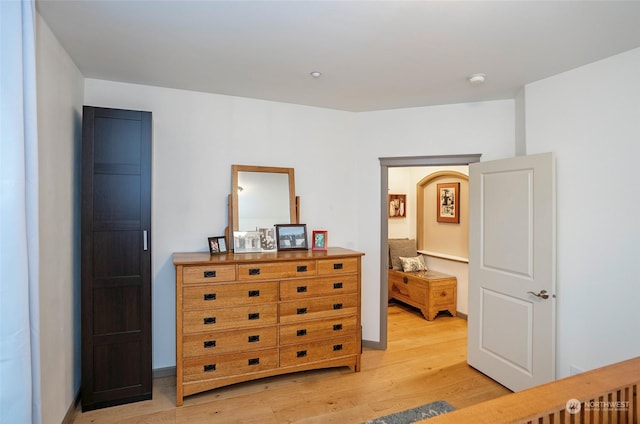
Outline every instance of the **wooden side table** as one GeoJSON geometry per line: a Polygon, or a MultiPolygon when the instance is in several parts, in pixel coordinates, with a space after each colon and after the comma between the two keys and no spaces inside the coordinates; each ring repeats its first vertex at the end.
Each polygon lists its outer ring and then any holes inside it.
{"type": "Polygon", "coordinates": [[[394,270],[389,270],[388,275],[388,300],[395,299],[420,309],[424,317],[428,320],[433,320],[440,311],[448,311],[452,316],[456,316],[457,294],[457,280],[455,276],[442,273],[435,271],[405,272],[394,270]]]}

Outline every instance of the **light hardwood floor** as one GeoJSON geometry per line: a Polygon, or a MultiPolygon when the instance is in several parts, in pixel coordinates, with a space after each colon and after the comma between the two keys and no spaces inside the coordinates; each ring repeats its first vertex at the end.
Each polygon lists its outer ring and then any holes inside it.
{"type": "Polygon", "coordinates": [[[365,349],[362,356],[362,372],[356,373],[347,368],[311,371],[268,378],[226,387],[187,397],[182,407],[175,408],[175,377],[154,379],[153,400],[76,414],[73,424],[148,423],[170,424],[239,423],[357,423],[438,400],[445,400],[458,409],[501,396],[511,391],[466,365],[466,320],[441,315],[433,321],[425,321],[417,310],[393,302],[389,307],[388,324],[388,348],[384,351],[365,349]]]}

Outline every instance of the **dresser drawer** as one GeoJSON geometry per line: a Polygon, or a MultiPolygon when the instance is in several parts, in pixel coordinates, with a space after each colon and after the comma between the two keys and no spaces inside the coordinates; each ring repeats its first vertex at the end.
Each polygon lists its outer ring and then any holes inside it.
{"type": "Polygon", "coordinates": [[[235,265],[212,265],[210,266],[187,266],[183,267],[182,276],[183,274],[183,284],[195,284],[199,283],[222,282],[234,281],[236,278],[236,269],[235,265]]]}
{"type": "Polygon", "coordinates": [[[293,262],[285,261],[284,262],[268,263],[243,264],[238,266],[238,278],[240,281],[277,279],[286,278],[316,276],[316,261],[297,261],[293,262]]]}
{"type": "Polygon", "coordinates": [[[318,260],[318,275],[328,275],[350,273],[356,273],[358,270],[358,258],[340,258],[338,259],[326,259],[318,260]]]}
{"type": "Polygon", "coordinates": [[[293,366],[318,361],[331,359],[354,354],[359,353],[357,343],[355,337],[343,337],[319,342],[315,342],[284,347],[280,349],[280,367],[293,366]]]}
{"type": "Polygon", "coordinates": [[[183,311],[183,332],[186,334],[200,332],[209,332],[217,330],[237,328],[260,327],[269,325],[273,325],[277,323],[277,303],[246,306],[203,310],[183,311]]]}
{"type": "Polygon", "coordinates": [[[280,323],[291,323],[315,319],[329,318],[338,316],[349,315],[356,315],[358,312],[358,297],[356,293],[351,295],[331,296],[323,298],[313,298],[294,301],[281,302],[280,307],[280,323]]]}
{"type": "Polygon", "coordinates": [[[276,347],[277,341],[277,326],[213,332],[204,334],[195,334],[183,336],[183,356],[186,358],[216,354],[221,354],[239,351],[246,351],[258,349],[272,348],[276,347]]]}
{"type": "Polygon", "coordinates": [[[183,382],[197,381],[234,375],[238,375],[255,372],[268,370],[277,368],[278,364],[278,349],[269,349],[260,351],[246,352],[241,352],[225,355],[213,355],[205,357],[192,358],[183,360],[183,382]]]}
{"type": "Polygon", "coordinates": [[[184,310],[254,304],[272,302],[278,301],[278,282],[250,282],[248,283],[220,284],[214,284],[203,286],[191,286],[183,288],[183,306],[184,310]]]}
{"type": "Polygon", "coordinates": [[[357,332],[357,320],[356,316],[345,316],[332,319],[313,321],[306,321],[294,324],[282,325],[280,328],[280,345],[287,345],[303,343],[311,341],[323,340],[348,335],[356,336],[357,332]]]}
{"type": "Polygon", "coordinates": [[[311,279],[283,281],[280,282],[280,299],[285,300],[302,299],[302,298],[342,294],[345,293],[356,293],[358,288],[358,279],[356,275],[342,275],[340,276],[319,278],[311,279]]]}

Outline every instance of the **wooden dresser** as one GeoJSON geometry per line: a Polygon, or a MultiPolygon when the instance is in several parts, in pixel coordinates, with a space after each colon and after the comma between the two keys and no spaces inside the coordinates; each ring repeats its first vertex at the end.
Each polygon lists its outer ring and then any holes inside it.
{"type": "Polygon", "coordinates": [[[361,353],[361,259],[363,253],[341,248],[329,248],[329,251],[285,251],[274,253],[249,253],[212,256],[207,253],[175,253],[173,257],[176,273],[176,405],[181,406],[185,396],[231,384],[286,373],[327,367],[348,366],[359,372],[361,353]]]}
{"type": "Polygon", "coordinates": [[[457,277],[435,271],[405,272],[394,270],[388,270],[388,300],[395,299],[420,309],[424,317],[428,320],[434,320],[439,311],[448,311],[454,316],[456,316],[457,299],[457,277]]]}

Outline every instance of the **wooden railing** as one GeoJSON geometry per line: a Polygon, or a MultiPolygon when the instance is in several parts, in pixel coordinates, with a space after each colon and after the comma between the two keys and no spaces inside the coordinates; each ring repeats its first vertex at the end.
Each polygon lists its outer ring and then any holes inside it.
{"type": "Polygon", "coordinates": [[[447,424],[486,423],[490,424],[513,423],[542,424],[637,424],[640,420],[640,411],[638,403],[638,391],[640,384],[640,357],[638,357],[542,385],[526,390],[508,395],[429,419],[425,424],[447,424]]]}

